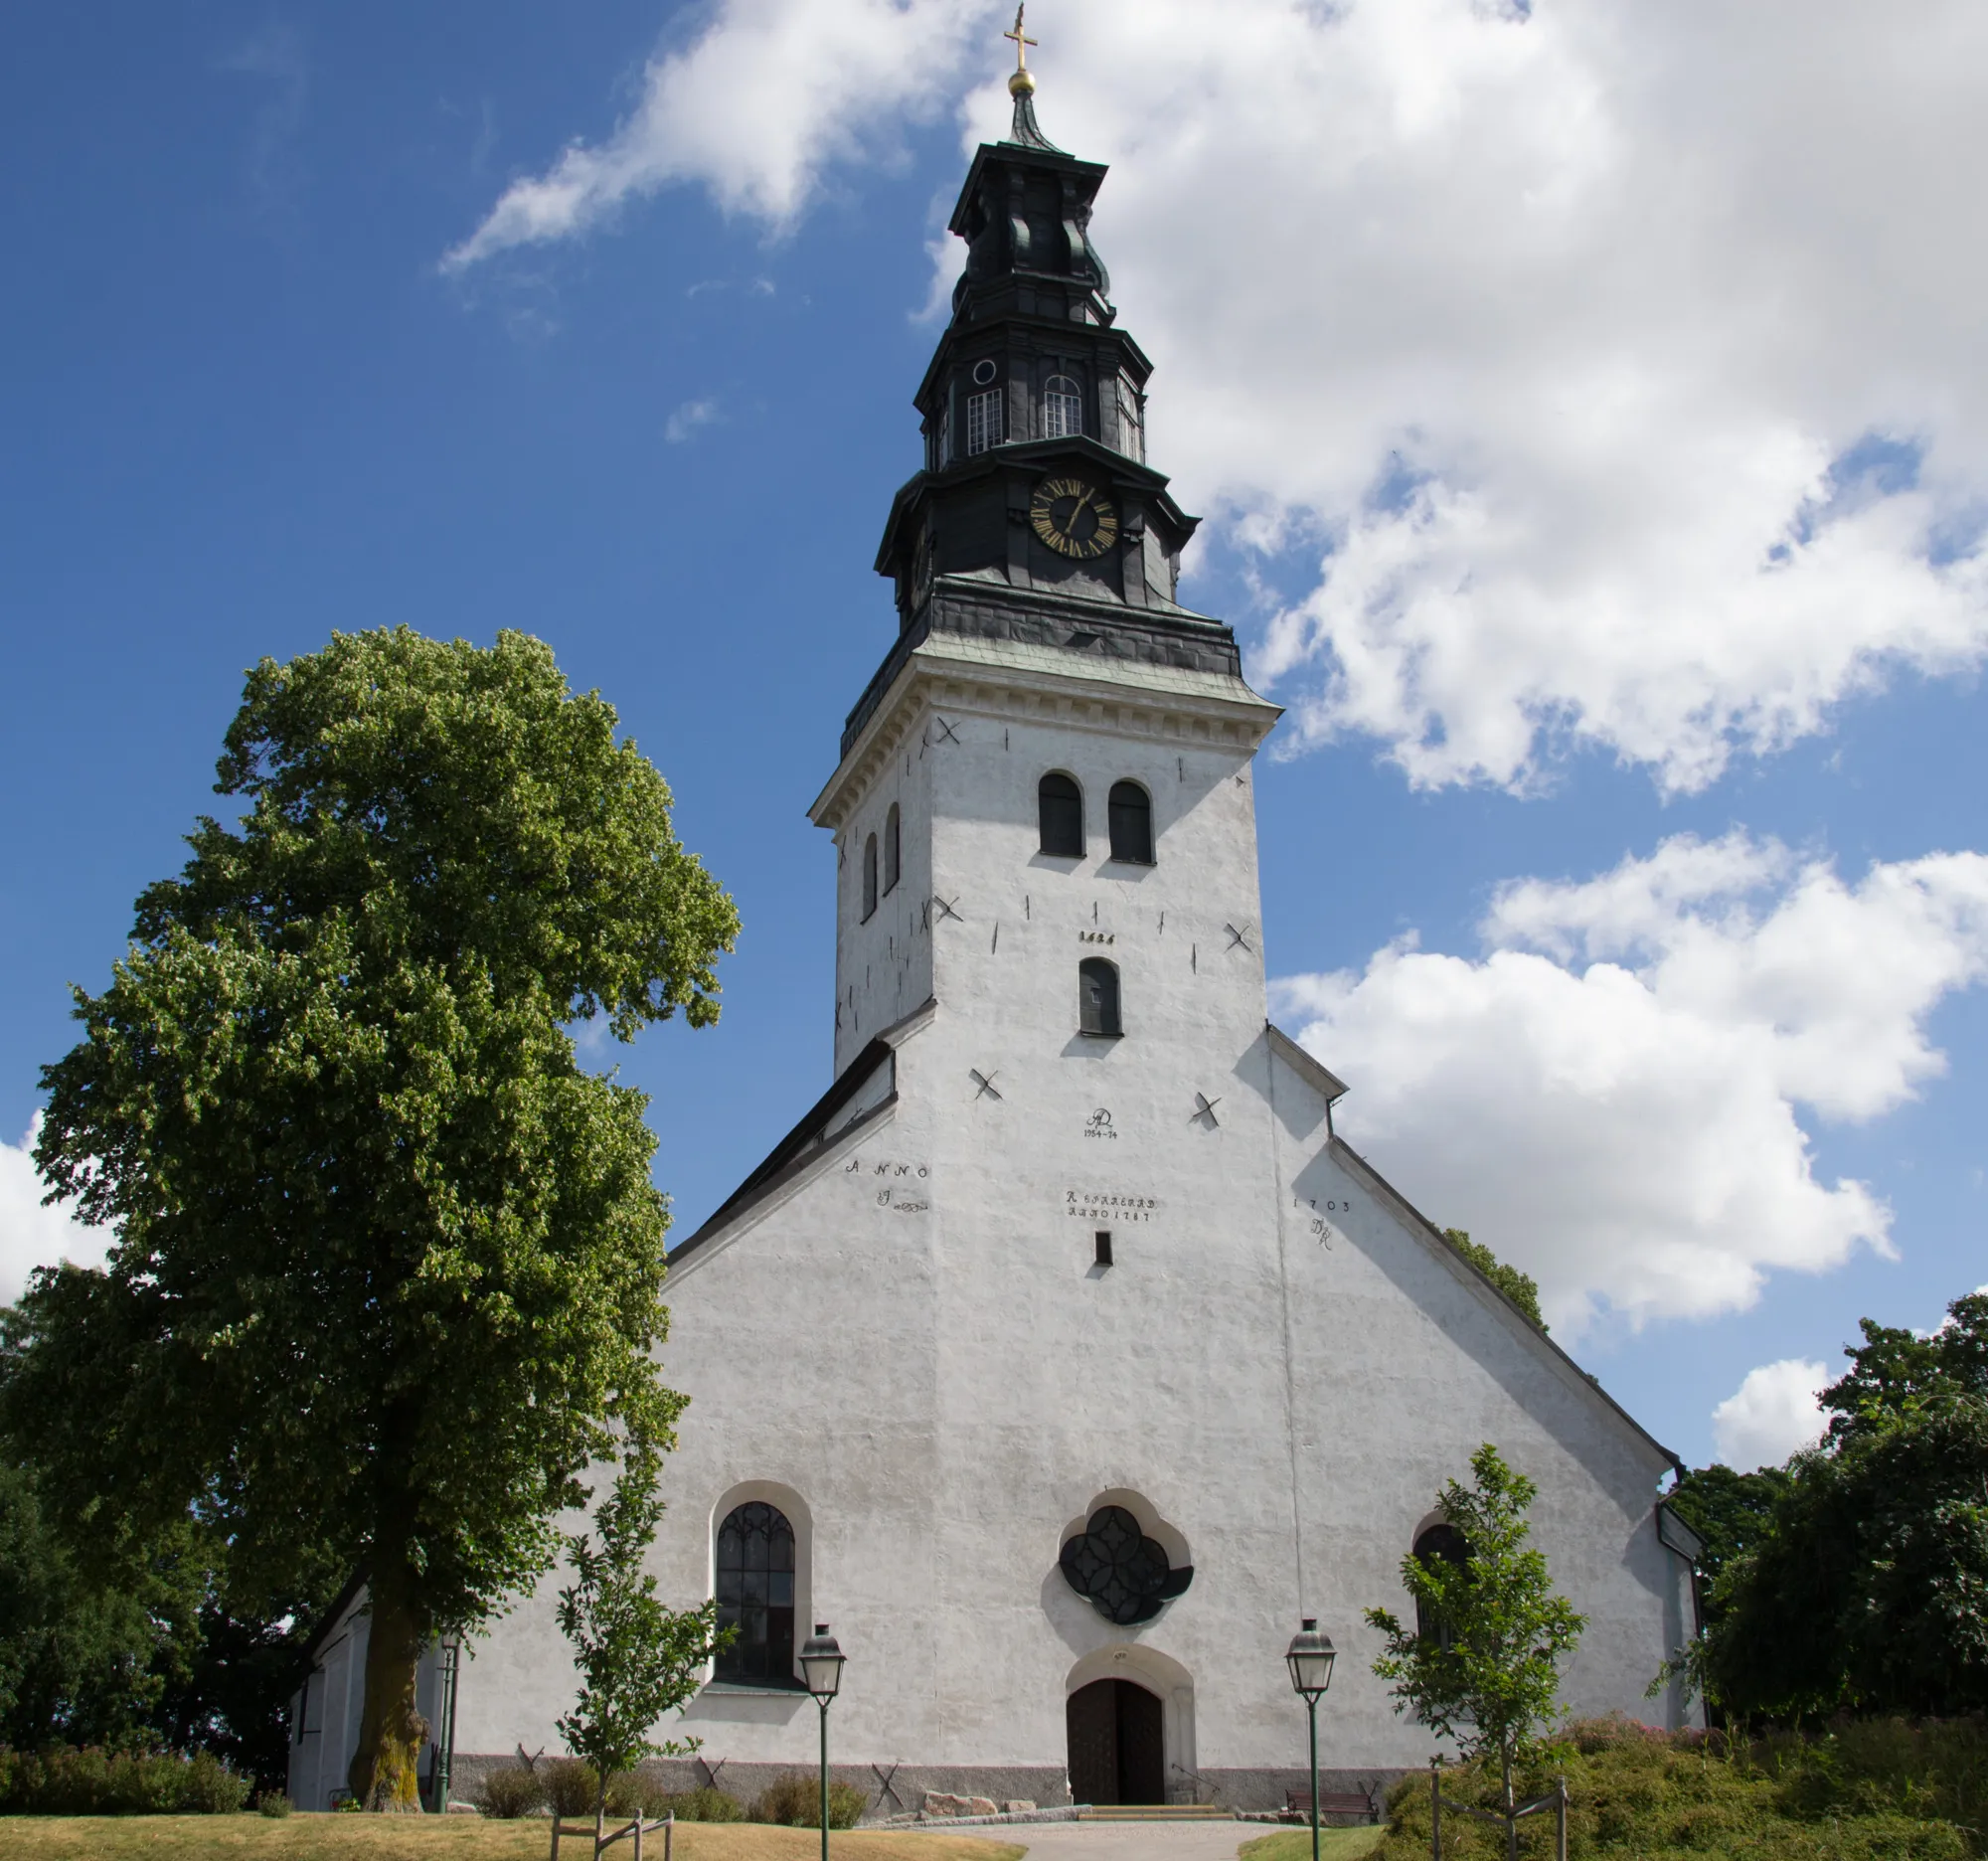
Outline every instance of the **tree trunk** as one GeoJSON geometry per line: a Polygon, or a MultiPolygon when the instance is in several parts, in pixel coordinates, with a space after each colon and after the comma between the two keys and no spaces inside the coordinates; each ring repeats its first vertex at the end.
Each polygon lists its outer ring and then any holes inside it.
{"type": "Polygon", "coordinates": [[[366,1809],[394,1813],[420,1813],[418,1760],[428,1726],[416,1709],[416,1672],[427,1638],[414,1606],[415,1578],[405,1558],[378,1556],[369,1578],[370,1627],[364,1678],[364,1701],[358,1742],[346,1779],[354,1798],[366,1809]]]}

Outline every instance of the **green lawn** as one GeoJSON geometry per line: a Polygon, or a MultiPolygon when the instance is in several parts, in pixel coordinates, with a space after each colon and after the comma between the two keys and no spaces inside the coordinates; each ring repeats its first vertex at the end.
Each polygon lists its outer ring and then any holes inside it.
{"type": "MultiPolygon", "coordinates": [[[[1375,1853],[1386,1831],[1382,1826],[1321,1827],[1319,1845],[1320,1861],[1349,1861],[1375,1853]]],[[[1280,1829],[1245,1843],[1239,1852],[1244,1861],[1311,1861],[1311,1831],[1308,1827],[1280,1829]]]]}
{"type": "MultiPolygon", "coordinates": [[[[469,1816],[388,1817],[346,1814],[298,1814],[281,1820],[256,1816],[0,1817],[0,1851],[11,1861],[207,1861],[211,1857],[239,1857],[242,1861],[544,1861],[550,1850],[550,1823],[543,1818],[504,1822],[469,1816]]],[[[696,1824],[677,1828],[672,1861],[807,1861],[819,1855],[819,1834],[810,1830],[747,1825],[696,1824]]],[[[857,1831],[831,1835],[833,1861],[1018,1861],[1024,1850],[1011,1844],[953,1835],[857,1831]]],[[[562,1861],[588,1855],[584,1839],[562,1842],[562,1861]]],[[[662,1856],[660,1836],[645,1839],[645,1861],[662,1856]]],[[[609,1855],[626,1857],[632,1845],[623,1841],[609,1855]]]]}

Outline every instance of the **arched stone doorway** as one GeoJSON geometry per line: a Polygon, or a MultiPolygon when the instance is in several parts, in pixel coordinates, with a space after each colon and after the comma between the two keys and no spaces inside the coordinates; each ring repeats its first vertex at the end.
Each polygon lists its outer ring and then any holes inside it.
{"type": "Polygon", "coordinates": [[[1069,1694],[1067,1704],[1069,1777],[1074,1802],[1100,1804],[1157,1804],[1167,1801],[1164,1712],[1161,1697],[1133,1680],[1113,1677],[1096,1680],[1069,1694]]]}

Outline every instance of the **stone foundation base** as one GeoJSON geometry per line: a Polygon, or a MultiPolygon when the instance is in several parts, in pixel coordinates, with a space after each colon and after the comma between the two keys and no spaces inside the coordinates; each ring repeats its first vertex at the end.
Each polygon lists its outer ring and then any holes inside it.
{"type": "MultiPolygon", "coordinates": [[[[865,1822],[918,1812],[928,1792],[991,1799],[997,1803],[1025,1798],[1047,1809],[1072,1803],[1063,1767],[905,1764],[830,1764],[831,1778],[857,1787],[866,1797],[865,1822]]],[[[1205,1769],[1194,1779],[1176,1776],[1172,1801],[1216,1803],[1243,1813],[1284,1811],[1291,1792],[1306,1793],[1310,1778],[1303,1769],[1205,1769]]],[[[736,1762],[700,1759],[655,1761],[642,1768],[674,1792],[713,1783],[748,1807],[774,1779],[797,1772],[813,1779],[814,1766],[736,1762]]],[[[1375,1768],[1320,1770],[1320,1792],[1365,1791],[1379,1803],[1407,1770],[1375,1768]]],[[[451,1771],[451,1797],[465,1801],[477,1801],[484,1772],[517,1762],[515,1755],[456,1754],[451,1771]]],[[[1332,1814],[1321,1821],[1343,1823],[1362,1818],[1332,1814]]]]}

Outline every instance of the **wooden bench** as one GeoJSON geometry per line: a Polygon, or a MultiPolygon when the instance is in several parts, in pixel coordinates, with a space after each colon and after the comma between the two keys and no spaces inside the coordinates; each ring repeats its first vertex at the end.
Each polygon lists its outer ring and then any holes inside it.
{"type": "MultiPolygon", "coordinates": [[[[1320,1791],[1318,1798],[1318,1813],[1321,1824],[1335,1817],[1355,1817],[1359,1822],[1378,1823],[1380,1816],[1378,1805],[1373,1795],[1367,1791],[1320,1791]]],[[[1312,1812],[1312,1799],[1309,1791],[1287,1791],[1287,1813],[1295,1814],[1308,1823],[1312,1812]]]]}

